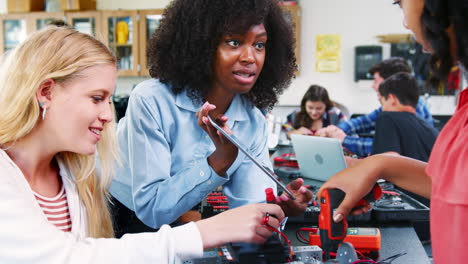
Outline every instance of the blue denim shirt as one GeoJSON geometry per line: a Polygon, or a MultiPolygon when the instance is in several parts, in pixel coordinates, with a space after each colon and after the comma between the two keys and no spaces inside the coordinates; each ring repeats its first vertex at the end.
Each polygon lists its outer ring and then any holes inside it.
{"type": "MultiPolygon", "coordinates": [[[[117,133],[121,159],[123,166],[116,169],[116,175],[110,190],[112,195],[129,208],[135,211],[136,215],[147,225],[156,228],[174,221],[185,212],[189,210],[220,185],[224,185],[224,192],[227,196],[231,208],[250,203],[265,201],[264,189],[270,187],[276,189],[275,183],[262,172],[241,152],[223,177],[219,175],[209,166],[207,159],[216,149],[209,136],[197,123],[196,112],[201,108],[201,104],[194,104],[185,92],[175,95],[170,88],[154,78],[140,83],[132,92],[125,117],[120,120],[117,133]]],[[[234,133],[259,161],[270,168],[273,168],[269,158],[267,145],[266,122],[260,110],[240,95],[236,95],[225,114],[229,119],[227,123],[234,133]]]]}
{"type": "MultiPolygon", "coordinates": [[[[336,125],[343,130],[348,136],[346,136],[343,142],[343,146],[350,150],[352,152],[362,157],[366,157],[372,153],[373,138],[365,137],[360,137],[354,136],[354,134],[365,133],[369,133],[374,131],[377,118],[382,111],[382,107],[379,108],[366,115],[360,116],[356,118],[350,119],[349,121],[340,123],[341,124],[336,125]]],[[[416,107],[416,114],[421,118],[427,122],[432,126],[434,125],[433,119],[423,99],[419,97],[418,103],[416,107]]]]}

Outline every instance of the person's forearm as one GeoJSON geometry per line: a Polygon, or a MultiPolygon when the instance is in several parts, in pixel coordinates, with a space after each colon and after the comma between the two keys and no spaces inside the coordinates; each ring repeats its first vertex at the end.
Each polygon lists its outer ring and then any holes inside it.
{"type": "Polygon", "coordinates": [[[431,178],[426,174],[425,170],[427,166],[427,163],[402,156],[397,156],[390,154],[382,154],[373,156],[378,159],[380,164],[383,164],[383,168],[380,175],[381,178],[394,184],[404,189],[428,198],[430,198],[432,183],[431,178]]]}
{"type": "Polygon", "coordinates": [[[219,177],[209,166],[205,159],[200,159],[193,162],[186,167],[180,167],[176,174],[169,176],[169,173],[162,169],[156,166],[143,170],[147,172],[153,171],[153,173],[141,174],[132,174],[133,198],[136,213],[139,219],[147,225],[153,228],[157,228],[165,224],[171,223],[202,200],[199,198],[207,195],[218,186],[226,183],[227,179],[219,177]]]}

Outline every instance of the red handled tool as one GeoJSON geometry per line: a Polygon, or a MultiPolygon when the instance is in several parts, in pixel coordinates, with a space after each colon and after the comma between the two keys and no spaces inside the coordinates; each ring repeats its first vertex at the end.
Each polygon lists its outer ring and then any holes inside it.
{"type": "MultiPolygon", "coordinates": [[[[326,189],[322,191],[320,201],[319,227],[319,231],[322,248],[325,254],[325,259],[330,259],[330,253],[336,253],[338,246],[346,236],[348,225],[346,218],[337,224],[333,220],[333,215],[334,211],[341,203],[345,197],[345,193],[338,189],[326,189]]],[[[379,199],[382,195],[382,191],[379,185],[376,184],[371,192],[365,196],[362,200],[359,201],[353,209],[354,210],[367,205],[371,202],[379,199]]]]}
{"type": "Polygon", "coordinates": [[[265,189],[266,199],[266,203],[275,204],[276,204],[276,197],[274,193],[272,188],[267,188],[265,189]]]}

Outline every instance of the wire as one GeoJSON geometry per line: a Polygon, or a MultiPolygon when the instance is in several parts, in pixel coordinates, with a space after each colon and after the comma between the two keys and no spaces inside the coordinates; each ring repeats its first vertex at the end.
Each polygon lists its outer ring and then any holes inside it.
{"type": "Polygon", "coordinates": [[[310,242],[309,239],[305,238],[301,233],[303,231],[312,232],[310,233],[317,234],[318,232],[318,228],[314,227],[308,228],[303,227],[305,228],[299,228],[296,232],[296,237],[298,241],[304,244],[308,244],[309,246],[310,242]]]}
{"type": "Polygon", "coordinates": [[[361,259],[356,261],[355,261],[350,264],[354,264],[363,263],[368,264],[377,264],[379,263],[369,259],[361,259]]]}
{"type": "Polygon", "coordinates": [[[278,233],[286,242],[288,246],[289,254],[289,261],[287,262],[291,262],[292,260],[292,247],[291,242],[285,234],[279,230],[268,224],[269,219],[269,215],[267,212],[266,214],[261,221],[264,226],[271,231],[278,233]]]}
{"type": "Polygon", "coordinates": [[[356,250],[356,252],[361,258],[362,259],[366,258],[363,253],[359,252],[361,251],[356,250]]]}
{"type": "Polygon", "coordinates": [[[298,230],[296,232],[296,237],[298,241],[304,244],[305,244],[309,245],[310,241],[302,236],[300,232],[302,231],[298,230]]]}
{"type": "Polygon", "coordinates": [[[385,259],[379,261],[378,263],[381,264],[389,264],[395,260],[396,259],[407,254],[406,252],[402,252],[404,253],[399,253],[395,255],[389,257],[385,259]]]}

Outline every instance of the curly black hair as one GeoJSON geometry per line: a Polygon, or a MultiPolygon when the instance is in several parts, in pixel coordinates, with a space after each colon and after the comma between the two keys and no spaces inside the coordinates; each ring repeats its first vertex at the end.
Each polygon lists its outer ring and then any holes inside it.
{"type": "Polygon", "coordinates": [[[456,36],[457,56],[458,61],[462,63],[466,69],[468,66],[468,1],[464,0],[425,0],[423,12],[421,19],[423,34],[430,44],[433,52],[430,62],[431,67],[436,76],[443,80],[447,80],[448,75],[454,62],[450,52],[451,45],[449,36],[446,31],[452,26],[456,36]]]}
{"type": "Polygon", "coordinates": [[[378,74],[384,79],[386,79],[396,73],[401,72],[411,73],[411,69],[408,64],[406,60],[400,57],[391,57],[376,64],[371,67],[368,72],[372,75],[376,73],[380,73],[378,74]]]}
{"type": "Polygon", "coordinates": [[[245,96],[257,107],[263,109],[270,109],[278,100],[278,96],[288,87],[297,68],[294,52],[295,42],[291,25],[284,19],[283,14],[276,0],[174,0],[166,9],[159,27],[153,34],[148,46],[147,54],[148,58],[150,75],[171,86],[174,93],[179,93],[185,89],[192,100],[201,102],[208,92],[213,76],[213,63],[215,54],[222,37],[227,34],[245,34],[251,26],[263,23],[268,35],[264,65],[261,73],[252,89],[245,96]]]}

